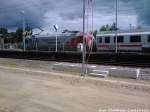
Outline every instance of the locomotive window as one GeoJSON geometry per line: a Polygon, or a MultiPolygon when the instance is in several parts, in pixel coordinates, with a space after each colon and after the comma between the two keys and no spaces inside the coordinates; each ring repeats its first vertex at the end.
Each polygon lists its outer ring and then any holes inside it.
{"type": "Polygon", "coordinates": [[[148,42],[150,42],[150,35],[148,35],[148,42]]]}
{"type": "Polygon", "coordinates": [[[99,43],[102,43],[102,37],[99,37],[99,43]]]}
{"type": "Polygon", "coordinates": [[[133,35],[135,36],[130,36],[130,42],[141,42],[141,36],[139,35],[133,35]]]}
{"type": "MultiPolygon", "coordinates": [[[[117,36],[117,42],[119,43],[123,43],[124,41],[124,36],[117,36]]],[[[114,37],[114,44],[116,41],[116,37],[114,37]]]]}
{"type": "Polygon", "coordinates": [[[105,37],[105,43],[110,43],[110,37],[105,37]]]}

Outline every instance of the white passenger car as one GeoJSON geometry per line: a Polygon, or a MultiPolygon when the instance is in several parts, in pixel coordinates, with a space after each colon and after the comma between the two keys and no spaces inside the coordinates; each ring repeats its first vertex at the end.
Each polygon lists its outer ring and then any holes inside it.
{"type": "Polygon", "coordinates": [[[117,34],[115,31],[101,32],[98,34],[97,33],[96,39],[97,51],[114,51],[117,47],[118,51],[133,52],[138,52],[150,50],[150,30],[131,30],[129,31],[117,31],[117,34]],[[116,40],[116,33],[117,35],[117,43],[116,40]]]}

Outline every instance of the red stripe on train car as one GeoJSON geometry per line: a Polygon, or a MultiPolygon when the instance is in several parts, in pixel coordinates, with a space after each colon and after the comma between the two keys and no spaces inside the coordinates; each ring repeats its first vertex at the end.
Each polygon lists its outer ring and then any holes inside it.
{"type": "MultiPolygon", "coordinates": [[[[118,45],[118,47],[142,47],[142,45],[118,45]]],[[[109,48],[113,46],[111,45],[99,45],[96,47],[105,48],[109,48]]]]}
{"type": "Polygon", "coordinates": [[[98,45],[97,47],[105,48],[109,48],[111,46],[109,45],[98,45]]]}
{"type": "Polygon", "coordinates": [[[119,45],[119,47],[142,47],[142,45],[119,45]]]}

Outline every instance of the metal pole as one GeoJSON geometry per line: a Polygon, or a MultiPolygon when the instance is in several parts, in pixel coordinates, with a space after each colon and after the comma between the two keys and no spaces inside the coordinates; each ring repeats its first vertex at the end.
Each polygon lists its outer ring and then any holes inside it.
{"type": "Polygon", "coordinates": [[[4,38],[2,38],[2,48],[4,51],[4,38]]]}
{"type": "Polygon", "coordinates": [[[20,12],[22,13],[22,30],[23,34],[22,32],[23,38],[23,50],[26,51],[25,38],[25,24],[24,11],[20,12]]]}
{"type": "Polygon", "coordinates": [[[85,41],[84,37],[85,31],[85,2],[87,1],[83,0],[83,45],[82,58],[82,74],[84,77],[85,73],[85,41]]]}
{"type": "Polygon", "coordinates": [[[38,47],[37,36],[36,39],[36,51],[38,51],[38,47]]]}
{"type": "Polygon", "coordinates": [[[116,40],[115,38],[116,48],[115,46],[116,50],[115,48],[115,53],[119,52],[118,51],[118,47],[117,38],[117,32],[118,28],[117,30],[118,24],[118,0],[116,0],[116,18],[115,31],[115,36],[116,40]]]}
{"type": "Polygon", "coordinates": [[[93,4],[94,0],[93,0],[92,3],[92,33],[93,35],[94,27],[94,2],[93,4]]]}
{"type": "MultiPolygon", "coordinates": [[[[87,33],[89,33],[89,18],[90,14],[89,16],[90,8],[90,0],[86,1],[89,3],[85,3],[88,5],[85,7],[88,7],[84,9],[86,10],[85,13],[87,13],[87,33]]],[[[88,71],[87,70],[88,64],[86,58],[86,52],[87,54],[86,49],[86,44],[84,42],[84,49],[85,59],[84,57],[85,61],[85,73],[86,75],[88,71]]]]}
{"type": "Polygon", "coordinates": [[[132,24],[129,24],[130,30],[131,32],[132,28],[132,24]]]}
{"type": "Polygon", "coordinates": [[[57,46],[58,37],[57,34],[57,29],[56,32],[56,47],[55,51],[57,52],[58,51],[57,46]]]}
{"type": "Polygon", "coordinates": [[[89,32],[89,2],[90,4],[89,0],[88,1],[86,8],[87,12],[86,10],[87,18],[87,32],[89,32]]]}

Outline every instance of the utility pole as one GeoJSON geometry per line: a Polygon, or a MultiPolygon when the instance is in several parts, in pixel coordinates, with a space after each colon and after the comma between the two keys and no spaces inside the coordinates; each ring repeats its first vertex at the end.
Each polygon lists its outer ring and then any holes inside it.
{"type": "MultiPolygon", "coordinates": [[[[2,38],[0,33],[0,44],[2,43],[1,40],[2,38]]],[[[2,49],[2,46],[0,45],[0,49],[2,49]]]]}
{"type": "Polygon", "coordinates": [[[37,37],[35,37],[36,43],[36,51],[38,51],[38,41],[37,37]]]}
{"type": "Polygon", "coordinates": [[[115,53],[119,52],[118,51],[118,45],[117,40],[118,42],[117,38],[117,34],[118,26],[118,0],[116,0],[116,18],[115,31],[115,39],[116,37],[115,42],[116,46],[115,49],[115,53]]]}
{"type": "Polygon", "coordinates": [[[132,24],[129,24],[130,30],[131,32],[132,28],[132,24]]]}
{"type": "Polygon", "coordinates": [[[85,51],[85,37],[84,39],[85,35],[85,6],[86,8],[85,4],[86,2],[87,1],[83,0],[83,44],[82,57],[82,75],[85,76],[85,54],[86,56],[85,51]]]}
{"type": "Polygon", "coordinates": [[[59,51],[58,50],[58,44],[57,46],[58,42],[58,36],[57,32],[59,28],[58,25],[54,25],[54,28],[56,32],[56,41],[55,52],[59,51]]]}
{"type": "Polygon", "coordinates": [[[89,31],[89,4],[90,4],[89,0],[88,1],[86,8],[86,13],[85,11],[87,18],[86,16],[87,20],[87,34],[89,31]]]}
{"type": "Polygon", "coordinates": [[[57,31],[56,29],[56,51],[55,49],[56,53],[58,50],[57,46],[59,45],[57,45],[58,41],[57,43],[58,38],[57,31]]]}
{"type": "Polygon", "coordinates": [[[93,0],[92,3],[92,34],[93,36],[94,28],[94,2],[93,4],[94,0],[93,0]]]}
{"type": "Polygon", "coordinates": [[[26,51],[25,38],[25,20],[24,13],[25,13],[23,9],[20,13],[22,14],[22,32],[23,44],[23,51],[26,51]]]}

